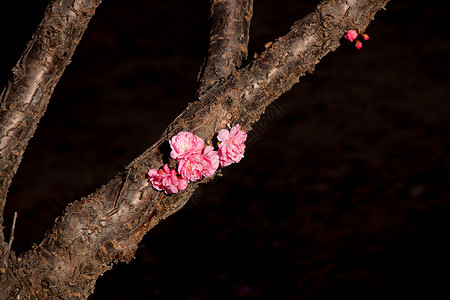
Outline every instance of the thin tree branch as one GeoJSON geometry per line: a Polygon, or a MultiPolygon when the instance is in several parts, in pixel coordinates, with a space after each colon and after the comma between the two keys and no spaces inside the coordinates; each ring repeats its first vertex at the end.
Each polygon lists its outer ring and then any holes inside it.
{"type": "Polygon", "coordinates": [[[11,230],[9,239],[8,248],[10,251],[12,244],[12,243],[14,240],[14,236],[15,228],[17,217],[17,212],[15,212],[13,216],[13,220],[11,230]]]}
{"type": "Polygon", "coordinates": [[[337,48],[344,33],[352,28],[363,32],[378,10],[384,7],[389,0],[369,0],[351,1],[337,0],[321,2],[315,11],[293,25],[289,33],[280,38],[267,49],[250,65],[212,87],[195,102],[190,103],[185,111],[174,120],[157,142],[129,165],[124,173],[118,175],[94,193],[68,206],[64,215],[57,220],[53,229],[40,244],[21,256],[18,260],[11,259],[8,277],[3,294],[15,298],[20,294],[31,295],[36,299],[59,298],[63,299],[86,298],[93,290],[98,276],[111,269],[114,262],[131,260],[143,236],[158,223],[181,208],[188,200],[198,185],[209,180],[189,184],[187,189],[180,193],[168,196],[153,189],[145,176],[149,168],[160,168],[169,158],[168,139],[182,130],[193,132],[210,143],[215,133],[229,124],[239,123],[245,130],[251,130],[252,124],[256,122],[269,104],[299,81],[299,77],[311,72],[323,56],[337,48]]]}
{"type": "Polygon", "coordinates": [[[0,229],[2,233],[3,215],[7,191],[17,170],[28,142],[34,133],[40,119],[45,112],[50,98],[56,85],[70,61],[73,54],[89,22],[101,0],[68,0],[64,1],[54,0],[47,8],[44,17],[13,70],[13,79],[9,81],[0,95],[0,229]]]}
{"type": "Polygon", "coordinates": [[[250,25],[253,14],[253,0],[214,0],[212,4],[211,13],[212,28],[210,34],[210,45],[205,63],[200,74],[199,87],[197,91],[198,95],[202,94],[218,81],[227,77],[241,66],[243,60],[247,58],[250,25]]]}

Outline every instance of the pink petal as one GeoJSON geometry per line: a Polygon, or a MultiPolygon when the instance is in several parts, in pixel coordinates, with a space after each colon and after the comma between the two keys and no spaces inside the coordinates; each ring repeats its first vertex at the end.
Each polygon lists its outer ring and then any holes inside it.
{"type": "Polygon", "coordinates": [[[150,178],[156,176],[158,174],[158,170],[156,169],[150,169],[148,172],[148,177],[150,178]]]}
{"type": "Polygon", "coordinates": [[[223,129],[219,131],[217,138],[220,141],[225,141],[229,139],[229,131],[227,129],[223,129]]]}
{"type": "Polygon", "coordinates": [[[240,125],[238,124],[235,125],[235,126],[231,128],[230,133],[230,137],[234,137],[239,133],[240,129],[240,125]]]}
{"type": "Polygon", "coordinates": [[[170,167],[169,169],[168,164],[165,164],[163,167],[164,174],[165,173],[170,173],[170,167]]]}
{"type": "Polygon", "coordinates": [[[178,178],[178,189],[181,191],[185,189],[186,189],[186,188],[188,184],[188,180],[182,178],[178,178]]]}

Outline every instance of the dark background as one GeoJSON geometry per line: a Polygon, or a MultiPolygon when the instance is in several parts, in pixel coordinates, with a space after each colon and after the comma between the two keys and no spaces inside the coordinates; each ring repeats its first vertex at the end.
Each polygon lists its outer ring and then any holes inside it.
{"type": "MultiPolygon", "coordinates": [[[[199,190],[184,209],[164,221],[146,235],[132,263],[119,265],[99,279],[95,293],[90,299],[449,299],[449,291],[450,151],[449,64],[450,38],[446,1],[420,1],[392,0],[367,29],[370,38],[359,52],[348,41],[318,64],[313,75],[309,75],[270,107],[252,135],[245,159],[225,170],[225,176],[199,190]]],[[[209,1],[148,1],[144,0],[124,1],[106,1],[100,6],[56,90],[46,113],[29,145],[9,193],[5,218],[8,233],[14,211],[19,212],[13,248],[20,253],[39,241],[68,203],[87,195],[106,182],[157,139],[164,129],[184,108],[194,93],[197,75],[209,42],[209,1]]],[[[21,0],[3,6],[1,11],[0,80],[4,82],[43,15],[47,1],[21,0]]],[[[264,44],[287,32],[291,24],[313,10],[319,1],[255,0],[249,52],[251,57],[264,49],[264,44]]]]}

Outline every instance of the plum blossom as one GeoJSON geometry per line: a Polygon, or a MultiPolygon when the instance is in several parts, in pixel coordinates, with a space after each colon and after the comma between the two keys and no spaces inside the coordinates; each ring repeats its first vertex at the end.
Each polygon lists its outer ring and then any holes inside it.
{"type": "Polygon", "coordinates": [[[189,181],[194,181],[198,180],[202,178],[203,167],[203,163],[202,158],[200,154],[192,154],[178,161],[178,172],[181,176],[183,178],[189,181]]]}
{"type": "Polygon", "coordinates": [[[221,167],[227,166],[233,163],[237,163],[244,157],[245,145],[244,143],[247,137],[247,135],[244,130],[240,130],[240,126],[241,125],[237,124],[229,131],[225,129],[220,130],[217,137],[220,142],[219,147],[218,153],[221,167]]]}
{"type": "Polygon", "coordinates": [[[215,151],[213,146],[208,145],[204,148],[204,141],[199,137],[189,132],[180,132],[169,140],[170,145],[172,150],[170,156],[178,162],[177,170],[171,170],[166,163],[162,169],[150,169],[148,172],[148,177],[153,187],[157,190],[162,190],[167,194],[173,194],[186,189],[187,185],[190,181],[195,181],[199,180],[203,177],[209,177],[213,176],[219,166],[227,166],[234,162],[238,162],[243,158],[245,149],[245,142],[247,135],[244,130],[240,130],[240,125],[238,124],[229,131],[225,129],[220,131],[218,135],[219,145],[219,150],[215,151]]]}
{"type": "Polygon", "coordinates": [[[358,34],[357,33],[355,30],[351,30],[347,31],[347,32],[344,37],[351,42],[353,42],[356,38],[358,34]]]}
{"type": "Polygon", "coordinates": [[[170,156],[174,159],[179,160],[185,158],[194,154],[200,154],[204,146],[203,140],[199,137],[189,132],[182,131],[175,136],[171,138],[169,142],[172,149],[170,156]]]}
{"type": "Polygon", "coordinates": [[[368,39],[369,41],[369,35],[365,33],[364,33],[360,35],[364,38],[363,39],[367,41],[368,39]]]}
{"type": "Polygon", "coordinates": [[[211,177],[215,173],[219,166],[219,157],[218,152],[213,150],[214,148],[211,146],[207,146],[203,149],[202,158],[202,162],[203,168],[202,173],[204,177],[211,177]]]}
{"type": "Polygon", "coordinates": [[[355,46],[359,51],[362,47],[362,43],[358,40],[357,41],[356,39],[355,46]]]}
{"type": "Polygon", "coordinates": [[[188,180],[178,177],[175,170],[171,170],[166,163],[163,168],[158,170],[156,169],[150,169],[148,173],[148,177],[153,187],[157,190],[163,190],[167,194],[173,194],[183,190],[187,187],[188,180]]]}
{"type": "Polygon", "coordinates": [[[219,157],[217,151],[214,151],[212,146],[206,146],[203,150],[201,154],[193,154],[182,159],[178,160],[178,172],[181,176],[183,178],[187,180],[194,181],[198,180],[202,178],[202,176],[206,177],[210,177],[214,174],[217,169],[219,165],[219,157]]]}

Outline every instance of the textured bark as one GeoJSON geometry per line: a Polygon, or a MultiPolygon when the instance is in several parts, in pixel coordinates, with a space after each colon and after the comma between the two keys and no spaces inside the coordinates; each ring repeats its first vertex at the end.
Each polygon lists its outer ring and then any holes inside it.
{"type": "Polygon", "coordinates": [[[3,234],[3,213],[6,202],[7,191],[17,170],[29,140],[33,135],[39,121],[46,109],[50,98],[56,85],[70,60],[89,22],[101,0],[68,0],[64,1],[54,1],[48,6],[42,21],[13,70],[13,79],[9,81],[0,96],[0,233],[0,279],[5,270],[5,259],[8,254],[8,249],[3,234]]]}
{"type": "Polygon", "coordinates": [[[198,95],[202,94],[219,80],[228,76],[234,71],[241,66],[242,60],[247,59],[248,50],[249,32],[251,20],[253,13],[253,0],[214,0],[212,4],[211,13],[212,28],[210,34],[210,45],[207,58],[204,66],[200,75],[199,87],[197,91],[198,95]]]}
{"type": "Polygon", "coordinates": [[[149,168],[160,168],[164,163],[175,164],[169,157],[168,139],[182,130],[195,133],[211,144],[216,132],[228,125],[240,124],[248,132],[270,103],[299,81],[299,77],[311,72],[323,56],[337,48],[344,33],[350,29],[356,29],[363,32],[378,10],[384,7],[388,0],[361,0],[357,1],[323,1],[315,11],[293,25],[290,32],[276,41],[251,64],[212,86],[199,96],[198,100],[190,104],[169,126],[158,141],[130,164],[125,171],[114,178],[106,185],[87,197],[70,204],[62,217],[57,220],[54,227],[40,244],[17,258],[11,255],[5,281],[0,296],[6,299],[11,298],[56,299],[86,298],[93,290],[97,278],[119,261],[127,262],[132,259],[139,243],[146,232],[161,221],[181,208],[199,185],[212,179],[205,179],[200,182],[190,183],[185,191],[168,196],[153,189],[145,176],[149,168]]]}

